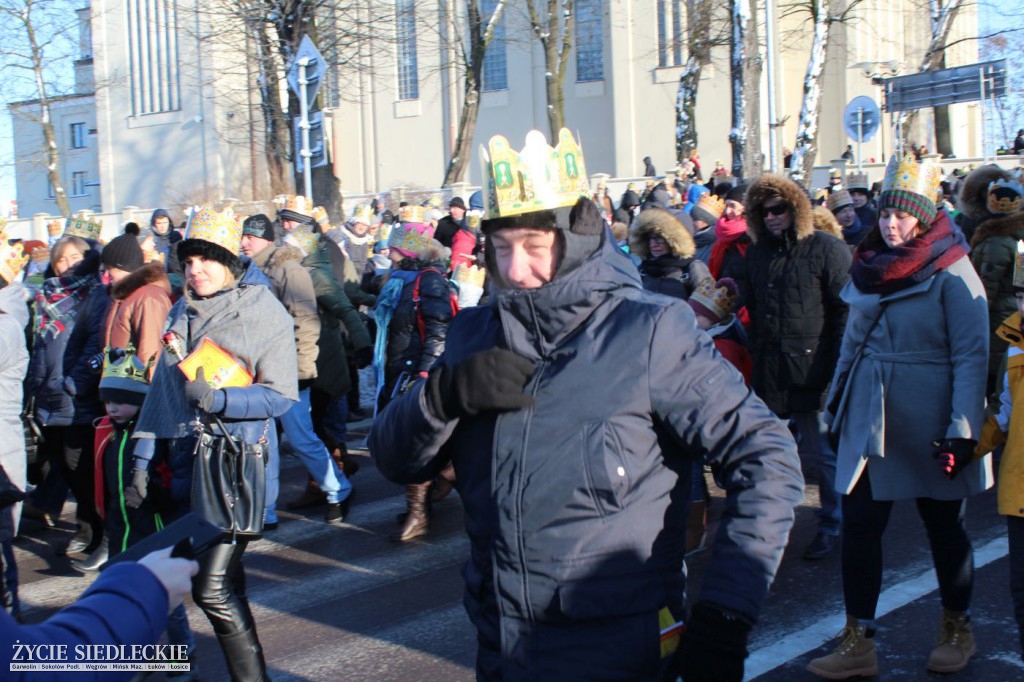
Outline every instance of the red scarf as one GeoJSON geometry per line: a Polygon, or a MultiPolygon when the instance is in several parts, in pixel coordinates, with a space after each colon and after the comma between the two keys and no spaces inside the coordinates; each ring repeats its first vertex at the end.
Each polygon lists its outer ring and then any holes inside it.
{"type": "Polygon", "coordinates": [[[741,256],[745,256],[749,242],[738,242],[747,232],[747,224],[744,217],[728,220],[724,216],[719,219],[714,228],[716,237],[708,263],[709,270],[716,281],[720,276],[720,271],[726,254],[734,244],[741,256]]]}

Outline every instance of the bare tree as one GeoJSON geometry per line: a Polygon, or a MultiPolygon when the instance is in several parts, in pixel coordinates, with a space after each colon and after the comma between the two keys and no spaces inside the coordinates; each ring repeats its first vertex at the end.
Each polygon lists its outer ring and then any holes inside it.
{"type": "Polygon", "coordinates": [[[525,0],[532,33],[541,44],[545,62],[545,80],[547,100],[547,109],[551,138],[556,139],[559,130],[564,126],[564,77],[572,45],[575,20],[575,0],[525,0]]]}
{"type": "Polygon", "coordinates": [[[756,0],[730,0],[731,31],[730,54],[730,75],[732,90],[732,127],[730,138],[733,153],[732,172],[736,178],[752,178],[760,173],[763,165],[760,148],[760,119],[759,114],[761,63],[758,41],[757,24],[755,18],[756,0]]]}
{"type": "Polygon", "coordinates": [[[698,132],[696,122],[696,106],[699,84],[703,66],[710,62],[713,49],[728,42],[728,22],[719,20],[725,18],[725,6],[720,2],[705,0],[687,0],[686,44],[687,58],[679,78],[676,102],[676,158],[680,161],[689,157],[698,146],[698,132]]]}
{"type": "Polygon", "coordinates": [[[56,0],[0,0],[0,63],[16,74],[13,83],[9,80],[5,83],[5,90],[18,92],[18,83],[31,83],[23,92],[32,92],[39,109],[39,122],[44,137],[47,175],[52,187],[58,209],[66,218],[71,212],[62,176],[59,149],[51,108],[55,97],[59,96],[60,86],[55,83],[62,66],[67,65],[69,76],[72,59],[73,32],[77,26],[77,16],[56,0]]]}

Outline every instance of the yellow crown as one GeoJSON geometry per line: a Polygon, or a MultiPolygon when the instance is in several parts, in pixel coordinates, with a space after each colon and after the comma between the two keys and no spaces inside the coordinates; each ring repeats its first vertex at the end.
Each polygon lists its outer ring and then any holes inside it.
{"type": "Polygon", "coordinates": [[[425,212],[424,207],[415,205],[407,205],[399,208],[399,221],[402,223],[425,223],[425,212]]]}
{"type": "Polygon", "coordinates": [[[701,194],[696,204],[696,208],[699,208],[715,217],[716,220],[724,214],[725,208],[724,202],[720,197],[709,192],[701,194]]]}
{"type": "Polygon", "coordinates": [[[988,188],[987,207],[990,213],[1003,215],[1017,212],[1021,208],[1024,197],[1024,187],[1016,177],[1012,176],[1009,180],[999,179],[990,183],[988,188]]]}
{"type": "Polygon", "coordinates": [[[74,236],[95,241],[99,241],[102,228],[102,221],[92,218],[83,213],[79,213],[68,218],[64,230],[63,236],[74,236]]]}
{"type": "Polygon", "coordinates": [[[580,147],[568,129],[561,128],[556,148],[549,146],[543,133],[534,129],[527,133],[523,150],[516,153],[504,136],[498,135],[491,138],[487,148],[481,147],[482,174],[486,184],[484,195],[484,219],[513,216],[543,210],[548,210],[574,205],[581,196],[589,197],[590,193],[583,155],[580,147]]]}
{"type": "Polygon", "coordinates": [[[868,177],[866,173],[858,173],[854,172],[847,175],[846,185],[847,189],[859,189],[869,191],[870,185],[868,177]]]}
{"type": "Polygon", "coordinates": [[[372,207],[368,204],[359,204],[353,211],[350,220],[351,223],[360,223],[370,225],[373,215],[372,207]]]}
{"type": "Polygon", "coordinates": [[[48,234],[50,238],[59,238],[62,234],[64,227],[60,220],[53,220],[47,223],[47,228],[48,234]]]}
{"type": "Polygon", "coordinates": [[[315,206],[311,212],[311,216],[314,222],[319,228],[321,232],[325,232],[330,231],[333,227],[330,222],[328,214],[325,208],[321,206],[315,206]]]}
{"type": "Polygon", "coordinates": [[[1017,242],[1017,250],[1012,281],[1012,286],[1016,288],[1024,288],[1024,240],[1017,242]]]}
{"type": "Polygon", "coordinates": [[[443,206],[443,202],[441,197],[437,195],[432,195],[427,202],[427,207],[440,210],[443,206]]]}
{"type": "Polygon", "coordinates": [[[882,191],[902,191],[917,194],[926,198],[931,201],[936,201],[939,197],[939,193],[942,177],[942,171],[937,157],[933,156],[924,157],[919,163],[914,156],[908,154],[901,159],[894,155],[890,160],[887,166],[883,182],[882,191]]]}
{"type": "Polygon", "coordinates": [[[851,206],[853,202],[850,192],[847,189],[833,190],[827,197],[826,201],[828,209],[835,212],[846,206],[851,206]]]}
{"type": "Polygon", "coordinates": [[[312,200],[302,195],[278,195],[274,200],[275,207],[279,213],[283,211],[289,211],[307,218],[312,217],[312,212],[314,207],[312,200]]]}
{"type": "Polygon", "coordinates": [[[314,253],[318,248],[320,240],[320,235],[312,230],[312,226],[304,225],[288,232],[284,239],[285,242],[293,245],[299,248],[307,255],[314,253]]]}
{"type": "Polygon", "coordinates": [[[137,382],[145,385],[149,385],[148,371],[155,361],[155,355],[144,365],[137,355],[135,347],[129,343],[127,347],[123,349],[106,348],[104,352],[104,360],[101,378],[101,385],[115,383],[119,380],[137,382]]]}
{"type": "Polygon", "coordinates": [[[229,206],[222,211],[215,211],[211,205],[206,204],[192,209],[186,228],[185,239],[200,239],[220,246],[236,256],[240,253],[240,244],[242,236],[242,223],[229,206]]]}
{"type": "Polygon", "coordinates": [[[24,247],[22,243],[9,244],[5,229],[7,220],[3,220],[3,224],[0,224],[0,277],[8,284],[15,280],[29,260],[29,256],[24,253],[24,247]]]}
{"type": "Polygon", "coordinates": [[[458,264],[453,274],[453,279],[459,286],[470,285],[483,288],[486,278],[486,269],[475,265],[458,264]]]}

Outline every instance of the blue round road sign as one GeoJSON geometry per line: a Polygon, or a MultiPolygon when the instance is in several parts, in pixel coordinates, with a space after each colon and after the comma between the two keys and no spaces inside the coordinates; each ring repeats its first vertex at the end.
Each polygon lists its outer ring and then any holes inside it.
{"type": "Polygon", "coordinates": [[[845,130],[850,138],[856,141],[863,142],[871,140],[880,127],[881,115],[879,106],[872,98],[865,96],[859,96],[852,99],[845,108],[843,117],[845,130]]]}

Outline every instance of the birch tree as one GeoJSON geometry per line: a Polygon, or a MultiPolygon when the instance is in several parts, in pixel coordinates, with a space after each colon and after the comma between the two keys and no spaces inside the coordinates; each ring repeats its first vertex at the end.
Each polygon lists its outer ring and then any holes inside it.
{"type": "Polygon", "coordinates": [[[564,125],[564,78],[572,45],[575,17],[575,0],[525,0],[532,34],[540,42],[544,56],[547,109],[551,140],[556,139],[558,132],[564,125]]]}
{"type": "Polygon", "coordinates": [[[0,61],[13,76],[6,79],[5,88],[7,92],[25,93],[37,101],[41,128],[45,146],[44,155],[48,177],[58,209],[63,216],[69,216],[71,211],[62,175],[58,140],[51,110],[54,97],[59,95],[60,86],[54,82],[65,63],[69,74],[72,58],[73,33],[77,26],[77,15],[55,0],[0,0],[0,61]]]}
{"type": "Polygon", "coordinates": [[[763,165],[761,157],[759,112],[761,63],[755,14],[756,0],[730,0],[731,33],[730,44],[730,73],[732,96],[732,128],[730,134],[730,141],[732,148],[732,175],[738,178],[752,178],[760,173],[763,165]]]}
{"type": "Polygon", "coordinates": [[[503,16],[507,0],[497,0],[489,17],[484,15],[480,0],[466,0],[466,15],[468,35],[465,44],[460,38],[458,24],[453,16],[449,21],[450,31],[456,34],[449,37],[454,41],[463,74],[463,103],[460,111],[454,148],[446,170],[442,186],[447,187],[461,180],[464,176],[470,157],[478,119],[481,91],[483,84],[483,66],[487,48],[492,43],[497,27],[503,16]]]}
{"type": "Polygon", "coordinates": [[[725,43],[727,38],[721,34],[728,29],[724,22],[718,21],[720,14],[724,14],[724,8],[721,3],[708,0],[687,0],[687,34],[686,38],[687,58],[680,75],[675,106],[676,112],[675,127],[676,157],[679,161],[688,158],[693,151],[698,148],[698,132],[696,122],[696,105],[700,80],[703,66],[710,61],[713,48],[725,43]]]}

